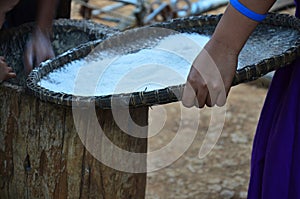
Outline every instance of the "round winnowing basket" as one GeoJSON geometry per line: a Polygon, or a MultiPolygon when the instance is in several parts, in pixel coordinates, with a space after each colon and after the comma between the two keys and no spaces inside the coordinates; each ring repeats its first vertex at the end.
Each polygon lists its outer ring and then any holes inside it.
{"type": "MultiPolygon", "coordinates": [[[[293,61],[299,55],[300,33],[300,21],[296,18],[292,16],[280,14],[269,14],[267,18],[259,25],[248,40],[239,57],[239,65],[233,81],[233,85],[254,80],[270,72],[287,65],[293,61]]],[[[27,85],[30,91],[36,96],[45,101],[71,106],[73,101],[85,101],[89,102],[93,101],[99,107],[103,109],[111,109],[112,99],[119,104],[132,107],[145,107],[159,104],[163,104],[177,101],[181,99],[184,86],[183,84],[174,85],[170,85],[164,88],[150,91],[140,91],[128,93],[118,93],[110,95],[105,95],[89,96],[83,97],[61,92],[54,92],[38,85],[39,81],[50,72],[63,66],[68,63],[85,57],[91,53],[98,43],[89,43],[84,46],[57,58],[52,61],[45,63],[31,73],[28,78],[27,85]]],[[[150,27],[169,29],[183,33],[197,33],[208,36],[212,35],[216,26],[222,15],[207,15],[178,19],[153,25],[150,27]]],[[[147,45],[147,37],[135,40],[125,36],[136,32],[137,33],[143,31],[144,27],[116,34],[108,40],[100,47],[100,51],[112,49],[116,53],[118,53],[116,45],[122,45],[120,38],[125,38],[128,43],[120,47],[128,49],[119,53],[122,55],[151,47],[147,45]],[[132,48],[133,44],[136,47],[132,48]]],[[[152,41],[160,38],[151,38],[152,41]]]]}

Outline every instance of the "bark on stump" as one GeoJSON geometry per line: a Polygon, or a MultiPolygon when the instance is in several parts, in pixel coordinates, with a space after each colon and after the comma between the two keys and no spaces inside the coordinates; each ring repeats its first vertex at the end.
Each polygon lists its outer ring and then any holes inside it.
{"type": "MultiPolygon", "coordinates": [[[[137,174],[127,173],[115,170],[104,165],[97,160],[87,151],[78,135],[75,127],[71,108],[41,101],[38,99],[26,93],[18,86],[9,86],[5,84],[0,86],[0,101],[1,105],[0,118],[0,198],[26,198],[30,199],[37,198],[95,198],[116,199],[120,198],[129,199],[144,198],[145,194],[146,177],[146,173],[137,174]]],[[[139,153],[145,153],[147,149],[147,139],[135,138],[124,133],[113,120],[112,112],[109,110],[100,110],[96,110],[99,122],[108,138],[114,143],[125,150],[132,151],[139,153]]],[[[146,126],[148,122],[148,108],[140,108],[131,110],[131,116],[139,125],[146,126]]],[[[140,161],[140,166],[146,167],[146,158],[140,161]]],[[[134,127],[128,127],[128,130],[135,131],[134,127]]],[[[89,127],[88,122],[81,125],[89,127]]],[[[140,132],[144,134],[148,132],[140,132]]]]}

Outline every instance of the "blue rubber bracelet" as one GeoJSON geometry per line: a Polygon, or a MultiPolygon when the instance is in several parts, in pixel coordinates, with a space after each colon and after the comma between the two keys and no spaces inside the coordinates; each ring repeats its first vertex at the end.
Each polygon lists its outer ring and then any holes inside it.
{"type": "Polygon", "coordinates": [[[230,4],[238,11],[245,16],[255,21],[260,22],[264,20],[266,18],[267,14],[259,14],[249,9],[238,1],[239,0],[230,0],[230,4]]]}

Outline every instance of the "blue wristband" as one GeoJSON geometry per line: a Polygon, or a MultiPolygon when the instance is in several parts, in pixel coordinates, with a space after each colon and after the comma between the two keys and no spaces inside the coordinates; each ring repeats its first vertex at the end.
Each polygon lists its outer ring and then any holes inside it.
{"type": "Polygon", "coordinates": [[[238,11],[245,16],[255,21],[260,22],[264,20],[266,18],[267,14],[259,14],[249,9],[238,1],[239,0],[230,0],[230,4],[238,11]]]}

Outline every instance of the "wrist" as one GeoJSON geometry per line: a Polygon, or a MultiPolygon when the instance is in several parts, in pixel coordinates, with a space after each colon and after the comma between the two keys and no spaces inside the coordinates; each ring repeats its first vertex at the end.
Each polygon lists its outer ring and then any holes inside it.
{"type": "Polygon", "coordinates": [[[240,4],[239,0],[230,0],[230,5],[233,7],[239,12],[243,15],[252,20],[257,22],[261,22],[262,21],[266,18],[267,14],[265,12],[264,14],[258,13],[254,11],[251,9],[250,9],[241,3],[240,4]]]}
{"type": "Polygon", "coordinates": [[[219,35],[213,35],[210,40],[206,45],[204,48],[208,51],[214,51],[226,53],[234,56],[238,56],[243,46],[243,45],[238,42],[235,40],[232,41],[232,40],[225,36],[224,37],[219,35]]]}
{"type": "Polygon", "coordinates": [[[208,44],[207,48],[210,50],[217,50],[221,52],[226,52],[228,54],[236,56],[240,53],[241,49],[240,47],[236,47],[238,46],[233,44],[235,43],[227,43],[229,42],[222,40],[217,39],[219,38],[212,38],[212,39],[208,44]]]}
{"type": "Polygon", "coordinates": [[[238,56],[240,52],[240,49],[238,48],[233,47],[233,45],[229,44],[223,40],[219,40],[216,38],[211,38],[209,42],[205,45],[204,49],[212,56],[216,55],[217,56],[221,54],[226,54],[230,56],[238,56]]]}

